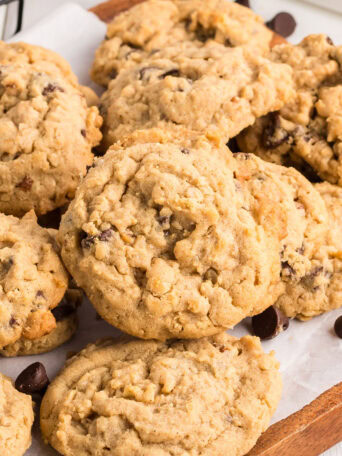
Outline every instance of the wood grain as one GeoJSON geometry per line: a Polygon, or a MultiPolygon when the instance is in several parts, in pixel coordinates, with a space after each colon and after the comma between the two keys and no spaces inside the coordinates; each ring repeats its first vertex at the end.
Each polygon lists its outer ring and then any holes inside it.
{"type": "MultiPolygon", "coordinates": [[[[342,382],[322,394],[314,401],[302,409],[268,428],[266,432],[261,436],[256,445],[248,454],[248,456],[318,456],[329,448],[342,440],[342,382]]],[[[110,0],[94,7],[90,10],[105,22],[109,22],[119,13],[145,0],[110,0]]],[[[275,33],[270,47],[286,42],[284,38],[275,33]]]]}

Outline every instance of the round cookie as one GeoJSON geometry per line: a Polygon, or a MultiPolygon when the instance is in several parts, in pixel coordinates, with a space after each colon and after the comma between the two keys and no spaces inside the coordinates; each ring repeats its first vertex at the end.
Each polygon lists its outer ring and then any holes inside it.
{"type": "Polygon", "coordinates": [[[279,298],[276,304],[288,317],[295,317],[302,320],[306,320],[325,312],[338,308],[342,306],[342,236],[341,232],[342,214],[342,188],[327,183],[315,184],[316,191],[318,191],[325,202],[328,211],[329,221],[329,228],[324,239],[324,245],[312,255],[310,271],[306,274],[296,286],[287,285],[286,293],[279,298]]]}
{"type": "Polygon", "coordinates": [[[98,159],[81,184],[61,223],[59,234],[63,260],[77,283],[83,289],[101,316],[111,324],[130,334],[143,338],[167,339],[177,337],[190,338],[213,334],[233,326],[246,316],[260,312],[271,304],[278,297],[279,269],[279,240],[267,234],[252,211],[246,210],[247,196],[236,188],[230,163],[232,159],[226,148],[219,149],[203,139],[193,149],[171,144],[139,144],[126,148],[114,148],[98,159]]]}
{"type": "Polygon", "coordinates": [[[288,166],[294,166],[313,180],[317,180],[317,176],[334,184],[342,185],[342,151],[340,127],[342,123],[340,114],[342,107],[342,73],[340,69],[342,62],[342,46],[335,47],[329,38],[324,35],[312,35],[305,38],[298,46],[284,45],[275,47],[271,54],[271,60],[290,64],[294,71],[294,77],[297,88],[297,93],[295,98],[278,112],[257,120],[255,124],[240,135],[238,139],[240,147],[245,151],[255,153],[265,160],[288,166]]]}
{"type": "Polygon", "coordinates": [[[117,78],[110,83],[106,92],[101,96],[100,111],[104,118],[104,147],[108,147],[132,131],[139,129],[157,127],[165,128],[169,122],[203,134],[220,135],[227,140],[236,135],[243,129],[254,123],[255,119],[267,113],[281,108],[293,95],[292,69],[287,65],[275,63],[243,47],[227,48],[220,44],[214,42],[200,48],[191,42],[185,42],[173,47],[168,47],[152,55],[141,64],[120,73],[117,78]]]}
{"type": "Polygon", "coordinates": [[[49,333],[37,339],[31,340],[23,336],[15,342],[5,346],[0,349],[0,356],[8,357],[34,355],[49,352],[60,346],[70,339],[73,336],[77,329],[78,324],[77,311],[77,306],[81,304],[82,298],[82,292],[78,289],[68,289],[61,302],[51,311],[56,321],[56,327],[49,333]]]}
{"type": "Polygon", "coordinates": [[[262,18],[243,6],[224,0],[178,0],[174,1],[166,0],[149,0],[133,7],[115,17],[112,23],[108,25],[106,37],[96,52],[91,74],[94,81],[104,86],[117,76],[122,69],[131,68],[149,57],[155,51],[178,42],[191,41],[201,46],[208,42],[215,41],[229,47],[247,44],[254,49],[254,52],[268,52],[273,33],[264,24],[262,18]]]}
{"type": "Polygon", "coordinates": [[[13,343],[21,337],[25,337],[29,339],[36,339],[52,331],[55,327],[56,323],[51,311],[61,300],[68,286],[68,275],[58,255],[58,248],[53,237],[48,230],[41,228],[37,223],[33,210],[20,219],[0,213],[0,347],[13,343]]]}
{"type": "Polygon", "coordinates": [[[253,200],[250,204],[260,224],[275,234],[279,233],[280,241],[279,257],[281,264],[281,282],[295,284],[311,272],[312,265],[311,260],[313,254],[325,241],[325,237],[329,227],[327,211],[323,200],[310,182],[296,170],[292,168],[287,168],[266,162],[252,154],[236,153],[234,157],[236,164],[234,170],[234,176],[241,188],[247,189],[253,200]]]}
{"type": "Polygon", "coordinates": [[[75,190],[82,176],[86,174],[87,166],[91,165],[93,160],[92,148],[101,140],[100,130],[101,120],[96,107],[88,108],[81,92],[57,75],[53,77],[41,72],[37,72],[32,66],[25,64],[17,65],[13,64],[9,66],[0,66],[0,134],[2,139],[0,146],[0,212],[20,216],[32,209],[39,215],[53,210],[67,203],[73,198],[75,190]]]}
{"type": "Polygon", "coordinates": [[[279,401],[281,393],[281,380],[274,354],[264,354],[258,338],[248,336],[238,339],[223,333],[214,337],[187,341],[175,341],[167,344],[154,341],[124,340],[105,340],[89,346],[67,362],[66,366],[49,387],[41,405],[41,427],[44,439],[65,456],[118,455],[147,456],[208,456],[226,454],[230,456],[242,456],[252,448],[261,433],[266,429],[279,401]]]}
{"type": "Polygon", "coordinates": [[[23,456],[25,452],[31,444],[31,430],[34,418],[33,409],[33,405],[31,397],[25,394],[18,392],[14,387],[11,380],[7,377],[0,373],[0,451],[3,456],[23,456]]]}

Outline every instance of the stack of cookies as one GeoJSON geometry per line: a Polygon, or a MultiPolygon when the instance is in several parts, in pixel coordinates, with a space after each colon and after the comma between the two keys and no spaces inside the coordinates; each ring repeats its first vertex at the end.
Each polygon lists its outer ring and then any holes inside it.
{"type": "MultiPolygon", "coordinates": [[[[339,226],[342,219],[342,157],[340,165],[340,106],[342,102],[342,50],[323,35],[309,36],[296,46],[285,44],[272,47],[273,34],[251,10],[226,0],[148,0],[115,17],[97,51],[91,71],[94,80],[106,88],[98,104],[90,89],[80,87],[67,62],[49,51],[29,45],[0,43],[0,130],[2,134],[0,142],[0,281],[2,296],[0,307],[0,353],[6,357],[50,351],[72,336],[76,329],[75,311],[82,289],[103,319],[130,336],[93,343],[67,361],[66,366],[49,387],[42,401],[40,421],[44,439],[65,456],[114,455],[159,456],[246,455],[266,428],[281,396],[281,380],[274,354],[265,354],[257,337],[246,336],[238,340],[224,332],[247,317],[253,317],[254,332],[265,339],[288,327],[289,318],[307,319],[341,306],[342,242],[339,226]]],[[[38,362],[16,381],[18,391],[31,393],[47,387],[47,377],[38,362]]],[[[29,444],[29,434],[23,431],[20,446],[15,436],[6,437],[5,454],[22,455],[29,444]]],[[[17,397],[9,380],[2,376],[3,399],[0,408],[15,410],[17,397]]],[[[32,426],[32,404],[27,400],[26,430],[32,426]]],[[[0,412],[0,443],[6,425],[0,412]]]]}

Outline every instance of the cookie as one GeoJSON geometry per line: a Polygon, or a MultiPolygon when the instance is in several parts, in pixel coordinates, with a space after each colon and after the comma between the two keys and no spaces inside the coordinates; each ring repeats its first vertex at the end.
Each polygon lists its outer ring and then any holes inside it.
{"type": "Polygon", "coordinates": [[[296,284],[310,273],[312,268],[311,258],[315,251],[324,244],[326,235],[329,228],[328,215],[324,202],[319,193],[310,182],[295,169],[276,165],[264,161],[252,154],[238,153],[233,156],[236,161],[234,176],[240,188],[248,191],[252,199],[249,206],[262,226],[278,235],[280,240],[279,256],[281,267],[280,276],[282,283],[296,284]]]}
{"type": "Polygon", "coordinates": [[[49,387],[41,406],[41,427],[44,439],[65,456],[76,454],[80,456],[100,454],[150,456],[184,455],[205,456],[224,454],[239,456],[246,454],[266,428],[281,396],[281,380],[274,354],[264,354],[258,338],[248,336],[238,339],[223,333],[214,337],[187,341],[174,341],[167,344],[154,341],[124,340],[103,340],[89,346],[67,362],[66,366],[49,387]]]}
{"type": "Polygon", "coordinates": [[[245,151],[255,153],[266,160],[289,166],[294,166],[304,173],[312,180],[317,181],[317,176],[333,184],[342,185],[342,151],[340,126],[341,122],[340,114],[342,106],[342,74],[340,67],[342,60],[342,46],[335,47],[329,38],[324,35],[311,35],[306,38],[297,46],[285,45],[274,48],[272,55],[273,60],[289,64],[293,67],[297,91],[296,97],[278,112],[270,114],[256,121],[255,125],[243,132],[238,139],[240,147],[245,151]]]}
{"type": "Polygon", "coordinates": [[[211,335],[233,326],[246,316],[260,312],[269,306],[278,295],[277,285],[279,281],[279,241],[268,235],[251,210],[246,210],[247,196],[236,187],[230,164],[231,157],[226,148],[219,149],[203,139],[193,149],[171,144],[139,144],[126,148],[114,148],[98,159],[77,190],[76,196],[62,220],[58,236],[64,262],[77,283],[84,291],[101,316],[111,324],[130,334],[143,338],[165,339],[179,337],[187,338],[211,335]]]}
{"type": "Polygon", "coordinates": [[[0,314],[0,347],[13,343],[22,337],[32,340],[41,337],[54,329],[56,324],[51,310],[60,302],[68,286],[68,275],[58,255],[54,238],[49,232],[38,225],[33,211],[24,216],[21,220],[14,217],[0,214],[0,299],[1,303],[0,314]]]}
{"type": "Polygon", "coordinates": [[[92,147],[99,143],[101,136],[100,130],[101,120],[96,107],[88,108],[81,92],[57,74],[53,77],[35,70],[28,64],[20,64],[0,65],[0,133],[2,140],[0,146],[0,212],[20,216],[32,209],[39,215],[53,210],[67,203],[73,198],[75,190],[81,178],[93,161],[92,147]]]}
{"type": "Polygon", "coordinates": [[[0,65],[13,65],[28,64],[38,72],[40,71],[48,75],[54,76],[58,73],[71,84],[78,88],[78,83],[76,75],[74,74],[70,65],[65,59],[58,54],[50,50],[43,47],[22,42],[8,43],[0,40],[0,65]]]}
{"type": "Polygon", "coordinates": [[[236,135],[244,128],[253,123],[257,117],[280,108],[293,96],[292,71],[288,65],[274,63],[242,47],[228,48],[214,42],[200,48],[191,42],[185,42],[176,46],[163,49],[133,68],[122,72],[110,83],[107,91],[101,96],[100,111],[104,118],[104,148],[109,146],[134,130],[156,127],[165,128],[169,123],[179,125],[202,134],[219,134],[227,140],[236,135]]]}
{"type": "Polygon", "coordinates": [[[0,373],[0,451],[3,456],[23,456],[25,452],[31,445],[31,430],[34,418],[33,409],[33,405],[31,397],[25,394],[18,392],[14,387],[11,380],[7,377],[0,373]]]}
{"type": "Polygon", "coordinates": [[[178,42],[191,41],[201,46],[208,42],[215,41],[229,47],[248,44],[256,52],[268,52],[273,33],[264,24],[262,18],[243,6],[224,0],[149,0],[133,7],[115,17],[112,23],[108,25],[105,39],[97,50],[91,72],[94,81],[104,86],[108,85],[111,80],[116,78],[120,71],[132,67],[148,58],[156,51],[178,42]]]}
{"type": "Polygon", "coordinates": [[[328,211],[329,221],[329,228],[324,239],[324,243],[321,248],[312,255],[310,271],[304,276],[296,286],[287,286],[286,293],[279,298],[276,304],[286,315],[303,320],[309,319],[324,312],[338,308],[342,306],[342,237],[341,233],[342,213],[342,188],[327,183],[315,184],[315,189],[319,192],[325,202],[328,211]]]}
{"type": "Polygon", "coordinates": [[[51,311],[56,321],[56,327],[49,333],[37,339],[31,340],[23,336],[14,343],[4,346],[0,351],[0,355],[8,357],[34,355],[49,352],[60,346],[70,339],[75,334],[78,325],[77,310],[77,305],[81,304],[82,296],[82,292],[77,289],[68,289],[61,302],[51,311]]]}

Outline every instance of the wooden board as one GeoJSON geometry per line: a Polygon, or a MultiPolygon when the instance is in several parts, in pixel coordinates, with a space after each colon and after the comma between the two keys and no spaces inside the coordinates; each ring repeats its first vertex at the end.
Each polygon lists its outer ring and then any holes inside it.
{"type": "MultiPolygon", "coordinates": [[[[248,456],[318,456],[329,448],[342,440],[342,382],[324,393],[311,403],[299,411],[283,420],[269,427],[267,431],[261,436],[256,445],[248,454],[248,456]]],[[[145,0],[110,0],[89,9],[105,22],[111,21],[115,15],[145,0]]],[[[275,33],[270,46],[286,42],[284,38],[275,33]]]]}

